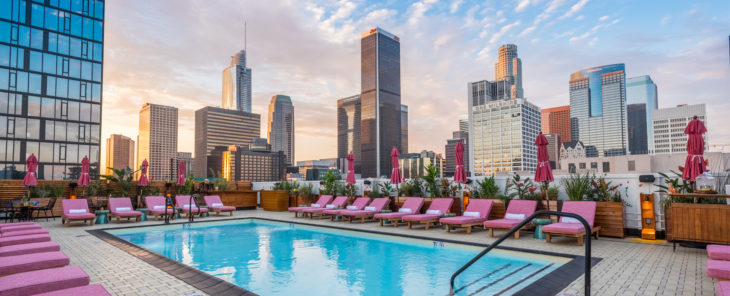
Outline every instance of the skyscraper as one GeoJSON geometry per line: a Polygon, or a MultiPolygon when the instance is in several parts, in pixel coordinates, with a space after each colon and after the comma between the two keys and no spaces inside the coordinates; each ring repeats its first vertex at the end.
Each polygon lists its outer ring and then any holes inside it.
{"type": "Polygon", "coordinates": [[[401,153],[408,153],[408,107],[405,105],[401,105],[401,153]]]}
{"type": "Polygon", "coordinates": [[[142,162],[146,159],[149,165],[148,170],[148,176],[150,180],[174,180],[177,169],[176,167],[178,128],[178,110],[176,107],[145,103],[139,113],[139,129],[137,157],[137,168],[141,166],[142,162]]]}
{"type": "Polygon", "coordinates": [[[106,141],[106,157],[105,174],[114,174],[110,168],[122,169],[129,167],[136,171],[135,164],[135,142],[131,138],[117,134],[111,134],[109,138],[106,141]]]}
{"type": "Polygon", "coordinates": [[[649,75],[628,78],[626,82],[626,94],[627,106],[638,104],[643,104],[645,112],[645,127],[638,127],[633,124],[631,119],[629,119],[628,126],[629,130],[646,130],[645,137],[635,139],[641,147],[633,148],[630,140],[629,148],[632,154],[642,154],[653,153],[654,149],[653,122],[653,111],[658,108],[658,94],[657,87],[649,75]]]}
{"type": "Polygon", "coordinates": [[[252,72],[251,68],[246,67],[246,50],[241,51],[232,56],[230,65],[223,70],[222,105],[223,108],[248,112],[252,112],[252,87],[251,89],[252,72]]]}
{"type": "Polygon", "coordinates": [[[339,168],[346,171],[347,165],[345,160],[351,151],[355,157],[355,172],[360,174],[361,170],[360,164],[362,163],[360,151],[361,125],[361,104],[360,95],[356,95],[340,99],[337,102],[337,152],[337,160],[342,162],[339,168]]]}
{"type": "Polygon", "coordinates": [[[186,177],[194,173],[194,165],[193,161],[192,154],[191,152],[177,152],[176,155],[176,165],[175,169],[176,175],[174,176],[177,176],[179,172],[178,167],[179,169],[179,163],[181,162],[185,162],[185,170],[184,174],[186,177]]]}
{"type": "Polygon", "coordinates": [[[88,156],[91,163],[90,172],[92,180],[98,178],[99,172],[101,102],[104,32],[104,1],[96,0],[80,1],[34,1],[4,0],[0,6],[0,115],[0,179],[24,179],[26,158],[34,153],[38,160],[37,178],[51,180],[78,179],[82,157],[88,156]]]}
{"type": "Polygon", "coordinates": [[[221,173],[220,156],[220,151],[214,153],[215,147],[222,147],[226,150],[229,145],[234,145],[248,147],[252,140],[260,136],[260,115],[237,110],[231,110],[208,106],[195,111],[195,154],[194,158],[195,176],[200,178],[213,177],[221,173]],[[208,157],[212,157],[215,163],[209,164],[208,157]]]}
{"type": "Polygon", "coordinates": [[[648,135],[646,119],[647,114],[646,109],[646,104],[627,104],[627,126],[629,150],[631,155],[644,154],[649,154],[647,139],[648,135]]]}
{"type": "Polygon", "coordinates": [[[295,141],[294,136],[295,127],[294,124],[294,109],[290,96],[277,95],[272,97],[269,107],[269,115],[267,127],[268,128],[267,135],[268,141],[271,146],[271,151],[283,151],[286,156],[286,164],[290,165],[294,164],[295,141]]]}
{"type": "MultiPolygon", "coordinates": [[[[704,104],[689,105],[683,104],[675,107],[653,110],[653,119],[655,154],[686,153],[686,147],[688,136],[684,134],[684,130],[688,123],[696,116],[707,126],[706,109],[704,104]]],[[[705,150],[709,148],[707,133],[703,134],[705,144],[705,150]]]]}
{"type": "Polygon", "coordinates": [[[464,146],[464,167],[468,177],[469,173],[469,163],[468,158],[469,154],[468,147],[469,149],[468,140],[468,132],[458,131],[453,131],[452,139],[448,139],[445,148],[444,174],[444,175],[449,177],[454,176],[456,164],[455,157],[455,148],[458,142],[461,142],[464,146]]]}
{"type": "Polygon", "coordinates": [[[569,83],[570,97],[570,108],[571,124],[577,131],[578,139],[571,136],[573,141],[581,141],[586,149],[587,157],[625,155],[628,151],[627,115],[624,64],[614,64],[582,70],[571,74],[569,83]]]}
{"type": "Polygon", "coordinates": [[[459,121],[459,131],[467,134],[468,136],[469,124],[468,117],[466,118],[460,118],[459,121]]]}
{"type": "Polygon", "coordinates": [[[559,107],[549,108],[541,110],[541,121],[543,134],[557,134],[562,142],[572,142],[571,135],[570,112],[570,106],[561,106],[559,107]]]}
{"type": "Polygon", "coordinates": [[[362,177],[377,177],[391,174],[391,167],[390,152],[394,146],[402,151],[401,110],[400,61],[400,43],[398,37],[380,28],[374,28],[361,35],[361,168],[362,177]]]}
{"type": "Polygon", "coordinates": [[[509,83],[510,87],[510,94],[512,98],[524,98],[524,95],[522,87],[522,72],[521,61],[518,57],[517,50],[517,46],[513,44],[504,44],[498,50],[498,61],[495,65],[495,81],[505,81],[509,83]]]}

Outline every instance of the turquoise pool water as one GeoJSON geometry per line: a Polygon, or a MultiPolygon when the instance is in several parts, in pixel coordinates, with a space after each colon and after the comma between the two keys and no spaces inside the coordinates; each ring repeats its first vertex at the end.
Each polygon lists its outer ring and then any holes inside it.
{"type": "MultiPolygon", "coordinates": [[[[108,230],[112,234],[167,257],[198,269],[261,295],[437,295],[446,295],[449,291],[449,277],[482,249],[463,245],[296,224],[253,219],[201,223],[108,230]]],[[[500,250],[480,260],[457,279],[457,287],[468,286],[457,295],[509,295],[525,287],[568,261],[568,258],[546,256],[527,253],[500,250]]]]}

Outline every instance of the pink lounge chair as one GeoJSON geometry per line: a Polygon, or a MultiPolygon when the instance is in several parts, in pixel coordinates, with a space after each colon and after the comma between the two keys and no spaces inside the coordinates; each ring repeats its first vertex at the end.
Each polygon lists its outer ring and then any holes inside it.
{"type": "MultiPolygon", "coordinates": [[[[503,219],[488,220],[483,223],[484,229],[488,229],[490,238],[494,236],[494,229],[503,230],[509,230],[513,228],[535,212],[537,207],[537,201],[531,200],[511,200],[505,212],[505,215],[503,219]]],[[[519,239],[520,231],[516,231],[514,234],[514,239],[519,239]]]]}
{"type": "Polygon", "coordinates": [[[334,217],[341,216],[341,213],[347,210],[363,210],[370,201],[370,197],[360,197],[355,199],[355,201],[344,209],[326,209],[322,212],[323,216],[329,215],[331,221],[334,221],[334,217]]]}
{"type": "Polygon", "coordinates": [[[730,280],[730,261],[718,260],[708,260],[706,263],[706,272],[708,277],[715,278],[719,280],[730,280]]]}
{"type": "Polygon", "coordinates": [[[0,276],[37,270],[44,269],[62,267],[69,264],[69,258],[62,252],[57,251],[53,252],[49,252],[11,256],[3,257],[0,261],[0,276]]]}
{"type": "Polygon", "coordinates": [[[446,225],[446,232],[450,232],[451,228],[458,227],[466,227],[466,234],[470,234],[472,226],[482,225],[487,219],[491,210],[493,204],[493,200],[485,199],[470,199],[467,207],[462,216],[441,218],[439,222],[446,225]]]}
{"type": "Polygon", "coordinates": [[[46,242],[52,240],[48,234],[35,234],[33,235],[28,235],[8,237],[0,237],[0,247],[23,244],[42,242],[46,242]]]}
{"type": "Polygon", "coordinates": [[[381,212],[390,202],[390,198],[385,197],[383,198],[378,198],[374,199],[370,205],[365,207],[363,210],[345,210],[339,213],[344,217],[342,218],[347,217],[350,224],[354,218],[355,219],[360,218],[362,223],[364,223],[366,218],[372,218],[376,214],[381,212]]]}
{"type": "Polygon", "coordinates": [[[378,213],[374,215],[374,218],[380,220],[380,226],[384,226],[383,221],[386,220],[391,222],[395,228],[397,227],[403,216],[419,213],[424,203],[424,198],[418,197],[408,197],[398,212],[386,213],[378,213]]]}
{"type": "Polygon", "coordinates": [[[190,195],[180,195],[175,197],[176,206],[182,209],[180,210],[188,216],[198,214],[202,215],[204,213],[208,212],[208,208],[199,208],[194,198],[192,200],[192,204],[190,204],[191,200],[190,195]]]}
{"type": "Polygon", "coordinates": [[[142,212],[136,211],[132,206],[130,198],[126,197],[119,198],[109,198],[108,202],[110,213],[109,212],[110,220],[116,218],[117,223],[120,223],[120,218],[127,218],[127,221],[130,221],[134,217],[136,222],[139,222],[142,214],[142,212]]]}
{"type": "MultiPolygon", "coordinates": [[[[586,233],[583,224],[579,222],[579,220],[568,217],[561,217],[559,223],[543,226],[542,231],[546,236],[546,242],[551,243],[551,236],[556,235],[572,237],[576,237],[578,240],[578,246],[583,245],[583,238],[586,233]]],[[[591,228],[591,234],[595,234],[597,239],[600,228],[600,226],[594,226],[594,222],[596,207],[596,202],[590,201],[565,201],[562,208],[562,212],[573,213],[581,216],[587,221],[591,228]]]]}
{"type": "Polygon", "coordinates": [[[318,208],[316,209],[325,208],[328,203],[333,199],[333,195],[320,195],[320,196],[317,201],[309,206],[301,207],[289,207],[288,210],[290,212],[295,212],[294,217],[297,217],[298,213],[299,213],[303,210],[308,209],[318,208]]]}
{"type": "Polygon", "coordinates": [[[83,286],[65,289],[39,294],[35,294],[34,296],[76,296],[80,295],[91,296],[104,296],[111,295],[102,285],[98,284],[83,286]]]}
{"type": "MultiPolygon", "coordinates": [[[[159,218],[164,218],[166,214],[170,215],[172,219],[175,219],[174,209],[165,207],[165,196],[146,196],[145,199],[145,203],[148,208],[147,216],[152,216],[155,221],[159,218]]],[[[171,203],[170,206],[174,206],[171,203]]]]}
{"type": "Polygon", "coordinates": [[[0,234],[0,237],[4,237],[21,236],[25,235],[42,234],[48,234],[48,231],[44,229],[40,228],[41,229],[33,229],[27,230],[15,231],[5,232],[0,234]]]}
{"type": "Polygon", "coordinates": [[[62,218],[62,224],[69,226],[72,221],[83,221],[85,225],[88,220],[92,226],[93,225],[97,216],[89,211],[88,204],[86,199],[63,199],[62,202],[63,213],[62,218]]]}
{"type": "Polygon", "coordinates": [[[229,212],[230,216],[232,216],[234,211],[236,210],[236,208],[232,206],[224,206],[221,200],[219,195],[211,195],[209,196],[204,196],[204,200],[210,211],[214,211],[216,214],[216,216],[219,216],[221,212],[229,212]]]}
{"type": "Polygon", "coordinates": [[[316,214],[320,219],[323,215],[323,211],[329,209],[340,209],[344,207],[347,202],[348,196],[337,196],[332,203],[328,204],[323,208],[306,208],[299,211],[304,214],[305,218],[308,214],[311,220],[316,214]]]}
{"type": "Polygon", "coordinates": [[[12,256],[30,254],[47,252],[60,251],[60,247],[57,242],[50,241],[45,242],[33,243],[22,244],[0,247],[0,257],[12,256]]]}
{"type": "Polygon", "coordinates": [[[402,219],[403,221],[408,223],[409,229],[412,229],[412,224],[414,223],[425,224],[425,229],[428,230],[431,223],[437,223],[442,216],[446,213],[448,213],[453,203],[453,198],[434,198],[431,204],[427,210],[425,214],[416,214],[403,216],[402,219]]]}
{"type": "Polygon", "coordinates": [[[7,232],[19,231],[28,230],[41,229],[43,228],[39,225],[34,223],[30,224],[18,225],[14,225],[10,224],[6,226],[4,225],[0,225],[0,234],[7,232]]]}
{"type": "Polygon", "coordinates": [[[730,281],[719,281],[717,285],[718,296],[730,296],[730,281]]]}
{"type": "Polygon", "coordinates": [[[708,245],[707,248],[706,247],[709,258],[713,260],[723,260],[730,261],[730,245],[708,245]]]}
{"type": "Polygon", "coordinates": [[[42,293],[58,290],[88,285],[90,280],[89,276],[79,266],[65,266],[67,267],[45,269],[9,275],[0,278],[0,296],[32,295],[42,293]]]}
{"type": "Polygon", "coordinates": [[[20,226],[35,225],[40,226],[40,225],[34,222],[15,222],[11,223],[6,223],[0,224],[0,230],[1,230],[6,227],[15,227],[20,226]]]}

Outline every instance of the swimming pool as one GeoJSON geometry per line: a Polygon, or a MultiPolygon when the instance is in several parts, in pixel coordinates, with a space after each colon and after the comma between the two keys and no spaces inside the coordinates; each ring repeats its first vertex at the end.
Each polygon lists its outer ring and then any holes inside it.
{"type": "MultiPolygon", "coordinates": [[[[452,273],[484,248],[473,246],[340,229],[256,219],[241,219],[201,223],[140,227],[106,230],[108,233],[261,295],[291,295],[303,293],[307,295],[446,295],[449,291],[449,279],[452,273]]],[[[495,250],[475,264],[457,279],[456,287],[467,286],[457,295],[510,295],[524,288],[568,262],[571,258],[502,250],[495,250]]]]}

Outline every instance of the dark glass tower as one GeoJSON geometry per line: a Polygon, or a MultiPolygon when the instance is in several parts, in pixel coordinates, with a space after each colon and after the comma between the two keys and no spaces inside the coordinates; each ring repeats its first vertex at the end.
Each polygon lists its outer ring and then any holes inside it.
{"type": "Polygon", "coordinates": [[[368,177],[389,176],[391,171],[390,151],[395,147],[402,151],[400,80],[400,45],[398,37],[379,28],[374,28],[362,34],[361,40],[361,170],[362,177],[368,177]]]}
{"type": "Polygon", "coordinates": [[[81,1],[63,0],[42,1],[36,0],[1,0],[0,5],[0,179],[23,179],[25,172],[25,159],[33,152],[39,160],[38,179],[77,179],[80,173],[81,161],[85,155],[90,158],[92,179],[99,178],[99,165],[103,50],[104,0],[85,0],[81,1]]]}

